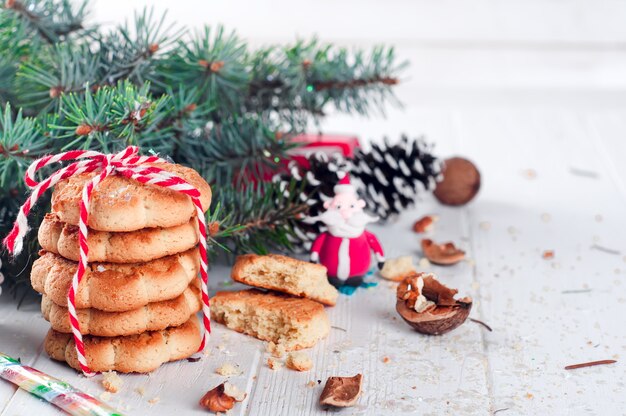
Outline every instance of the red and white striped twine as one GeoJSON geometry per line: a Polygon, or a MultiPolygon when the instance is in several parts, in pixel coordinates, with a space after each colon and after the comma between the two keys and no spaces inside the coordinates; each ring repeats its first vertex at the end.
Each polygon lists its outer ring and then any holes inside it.
{"type": "Polygon", "coordinates": [[[138,147],[130,146],[117,154],[104,154],[94,151],[76,150],[40,158],[32,163],[25,174],[25,182],[31,189],[31,195],[20,209],[12,230],[3,242],[8,251],[14,255],[19,254],[23,247],[23,239],[29,229],[27,217],[31,209],[42,194],[62,180],[72,176],[95,171],[100,172],[84,186],[80,203],[79,236],[79,246],[80,250],[78,266],[68,293],[68,312],[76,347],[79,364],[84,374],[88,376],[94,375],[87,365],[83,340],[75,307],[75,297],[87,267],[89,248],[87,243],[89,207],[92,192],[102,180],[111,175],[118,174],[145,184],[160,186],[186,194],[190,197],[196,208],[200,238],[199,247],[201,262],[200,272],[202,293],[203,324],[205,329],[199,351],[205,348],[207,336],[210,332],[210,321],[208,289],[207,236],[207,228],[199,191],[183,179],[158,167],[145,164],[157,162],[168,163],[157,156],[138,156],[138,147]],[[39,183],[35,178],[36,172],[43,167],[67,160],[77,160],[67,166],[56,171],[39,183]]]}

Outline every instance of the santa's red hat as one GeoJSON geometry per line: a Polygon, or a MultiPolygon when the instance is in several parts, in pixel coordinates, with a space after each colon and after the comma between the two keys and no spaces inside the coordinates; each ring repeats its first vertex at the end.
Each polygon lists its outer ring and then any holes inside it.
{"type": "Polygon", "coordinates": [[[338,172],[338,176],[341,178],[337,185],[335,185],[333,189],[335,194],[348,193],[352,193],[356,194],[356,190],[352,184],[351,185],[349,174],[342,172],[338,172]]]}

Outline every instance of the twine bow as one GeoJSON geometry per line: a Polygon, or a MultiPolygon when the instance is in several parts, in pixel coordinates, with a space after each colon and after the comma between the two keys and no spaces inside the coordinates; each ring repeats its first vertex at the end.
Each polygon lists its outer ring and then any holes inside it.
{"type": "Polygon", "coordinates": [[[79,260],[77,269],[67,296],[68,312],[80,367],[84,374],[88,376],[94,375],[87,365],[83,340],[75,307],[75,297],[87,267],[89,248],[87,243],[89,208],[92,192],[102,180],[111,175],[120,175],[137,181],[143,184],[160,186],[188,195],[196,208],[198,230],[200,235],[199,248],[201,260],[200,276],[201,280],[203,320],[205,330],[199,350],[203,351],[210,328],[208,286],[208,272],[206,239],[207,229],[199,191],[183,179],[158,167],[147,165],[155,162],[166,163],[168,162],[156,156],[139,156],[137,146],[130,146],[117,154],[105,154],[95,151],[75,150],[43,157],[33,162],[29,167],[25,175],[25,183],[31,190],[31,194],[19,211],[12,230],[3,242],[8,251],[14,255],[19,254],[23,247],[23,239],[29,229],[27,217],[31,209],[44,192],[62,180],[82,173],[99,172],[83,187],[80,205],[79,232],[79,260]],[[61,161],[76,160],[67,166],[56,171],[39,183],[35,178],[36,171],[61,161]]]}

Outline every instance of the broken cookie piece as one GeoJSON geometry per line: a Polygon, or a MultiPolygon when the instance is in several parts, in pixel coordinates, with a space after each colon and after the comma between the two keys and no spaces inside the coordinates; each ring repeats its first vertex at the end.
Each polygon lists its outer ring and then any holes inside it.
{"type": "Polygon", "coordinates": [[[472,306],[472,300],[469,296],[458,300],[453,298],[459,291],[447,287],[439,282],[433,274],[417,273],[415,275],[407,277],[398,285],[397,294],[396,309],[402,318],[418,332],[429,335],[440,335],[448,332],[460,326],[467,318],[472,306]]]}
{"type": "Polygon", "coordinates": [[[360,396],[362,383],[362,374],[358,374],[352,377],[329,377],[320,397],[320,404],[338,407],[349,407],[354,405],[360,396]]]}
{"type": "Polygon", "coordinates": [[[208,391],[201,399],[199,403],[201,406],[212,412],[225,412],[233,408],[235,403],[243,401],[246,397],[246,393],[241,391],[235,386],[229,382],[225,382],[208,391]]]}
{"type": "Polygon", "coordinates": [[[380,273],[382,277],[388,280],[395,281],[401,281],[406,277],[416,272],[415,266],[413,264],[413,258],[410,256],[401,256],[403,257],[394,258],[386,260],[382,269],[380,273]]]}
{"type": "Polygon", "coordinates": [[[312,369],[313,363],[310,357],[306,353],[302,352],[294,352],[288,354],[286,361],[286,366],[291,369],[298,371],[308,371],[312,369]]]}
{"type": "Polygon", "coordinates": [[[234,365],[230,363],[226,362],[227,363],[224,363],[219,367],[215,370],[217,374],[224,376],[236,376],[241,374],[241,371],[234,365]]]}

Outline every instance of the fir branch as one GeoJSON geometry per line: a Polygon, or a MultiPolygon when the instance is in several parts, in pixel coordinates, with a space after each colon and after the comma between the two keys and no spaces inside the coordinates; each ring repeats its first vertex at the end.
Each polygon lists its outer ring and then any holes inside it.
{"type": "Polygon", "coordinates": [[[148,82],[139,88],[128,82],[120,82],[114,87],[106,86],[99,88],[94,92],[87,86],[85,94],[72,93],[61,96],[63,117],[53,121],[47,127],[52,129],[52,138],[64,140],[62,150],[78,148],[85,149],[97,149],[104,152],[113,152],[118,151],[129,145],[138,145],[146,149],[152,149],[156,151],[169,150],[166,140],[167,132],[159,131],[157,126],[170,110],[168,106],[169,97],[163,96],[157,99],[150,95],[148,82]],[[166,149],[160,149],[162,145],[166,145],[166,149]]]}
{"type": "Polygon", "coordinates": [[[6,103],[14,100],[16,95],[15,88],[16,88],[15,79],[19,65],[29,54],[33,46],[28,33],[26,25],[16,16],[9,13],[0,12],[0,52],[0,87],[0,105],[5,105],[6,103]]]}
{"type": "Polygon", "coordinates": [[[37,121],[31,118],[26,118],[22,116],[22,110],[18,111],[17,115],[14,120],[10,105],[7,105],[0,119],[0,188],[11,194],[15,198],[17,194],[23,192],[22,178],[28,167],[33,160],[43,155],[47,149],[45,141],[41,139],[40,125],[37,121]]]}
{"type": "Polygon", "coordinates": [[[28,24],[38,32],[42,39],[51,44],[64,41],[73,33],[84,29],[83,22],[86,16],[87,12],[86,8],[87,2],[83,1],[76,9],[69,0],[47,0],[43,1],[31,0],[19,1],[21,0],[7,0],[5,3],[5,8],[14,12],[21,16],[28,24]]]}
{"type": "Polygon", "coordinates": [[[253,252],[265,254],[272,249],[291,249],[290,237],[293,233],[296,219],[306,211],[307,205],[299,199],[299,194],[296,182],[285,185],[270,183],[260,183],[255,187],[248,187],[242,190],[238,189],[228,188],[221,190],[218,196],[223,211],[227,214],[219,225],[229,231],[215,237],[216,241],[234,251],[253,252]]]}
{"type": "Polygon", "coordinates": [[[371,86],[378,84],[387,85],[395,85],[399,83],[398,79],[394,77],[382,76],[375,76],[370,78],[360,79],[359,78],[345,81],[332,80],[313,82],[310,84],[315,91],[320,91],[336,89],[338,90],[343,89],[361,88],[371,86]]]}
{"type": "Polygon", "coordinates": [[[92,52],[87,45],[73,45],[69,42],[41,50],[39,55],[22,63],[17,74],[19,80],[18,99],[21,104],[33,112],[44,113],[54,109],[55,112],[59,111],[62,95],[70,93],[82,93],[89,84],[93,85],[98,80],[99,62],[98,56],[92,52]]]}
{"type": "Polygon", "coordinates": [[[384,103],[388,101],[399,104],[393,95],[391,88],[399,82],[397,75],[406,65],[405,61],[397,64],[393,48],[377,47],[369,56],[360,51],[350,52],[343,48],[333,48],[329,45],[323,45],[314,39],[308,42],[300,41],[293,46],[282,49],[273,48],[260,51],[253,62],[252,74],[247,105],[249,111],[260,111],[270,108],[290,123],[304,124],[309,115],[319,116],[324,114],[324,108],[331,102],[337,110],[345,112],[355,112],[366,115],[382,110],[384,103]]]}
{"type": "Polygon", "coordinates": [[[246,90],[248,83],[248,74],[246,68],[246,47],[233,31],[227,34],[222,27],[218,27],[215,34],[206,26],[202,32],[197,32],[189,43],[180,41],[176,49],[176,53],[169,59],[162,62],[160,69],[163,77],[153,79],[157,84],[162,85],[172,84],[195,85],[203,92],[202,100],[212,104],[218,102],[221,106],[216,108],[223,114],[228,114],[240,106],[241,98],[241,92],[246,90]]]}
{"type": "Polygon", "coordinates": [[[182,138],[179,155],[185,163],[192,163],[197,170],[211,183],[224,184],[239,184],[251,180],[262,180],[274,172],[285,158],[287,151],[295,146],[286,135],[277,135],[275,131],[260,119],[246,116],[241,118],[233,117],[217,123],[209,122],[202,131],[194,131],[182,138]]]}
{"type": "Polygon", "coordinates": [[[158,78],[153,73],[160,57],[167,54],[172,47],[178,42],[184,31],[176,28],[175,24],[166,22],[166,14],[164,13],[159,17],[155,16],[153,9],[146,8],[140,13],[135,13],[132,25],[128,22],[98,39],[100,60],[100,66],[106,70],[102,75],[101,83],[114,84],[118,81],[127,79],[139,85],[148,80],[158,78]]]}

